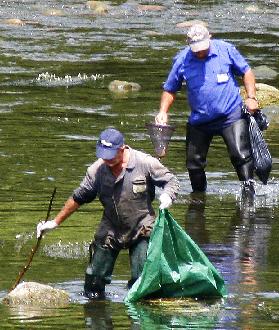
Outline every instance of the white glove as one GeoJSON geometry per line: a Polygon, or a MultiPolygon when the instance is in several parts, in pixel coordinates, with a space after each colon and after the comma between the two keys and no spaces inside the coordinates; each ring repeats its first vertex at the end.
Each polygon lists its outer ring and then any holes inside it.
{"type": "Polygon", "coordinates": [[[162,209],[169,208],[172,204],[172,198],[166,193],[162,193],[159,198],[160,202],[161,202],[159,208],[162,209]]]}
{"type": "Polygon", "coordinates": [[[48,221],[40,221],[37,226],[37,238],[38,238],[45,232],[55,229],[59,225],[54,221],[56,220],[52,220],[48,221]]]}

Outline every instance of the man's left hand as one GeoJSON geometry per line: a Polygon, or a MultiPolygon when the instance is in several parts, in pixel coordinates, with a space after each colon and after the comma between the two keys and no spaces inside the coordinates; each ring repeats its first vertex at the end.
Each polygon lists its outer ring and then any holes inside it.
{"type": "Polygon", "coordinates": [[[246,106],[249,112],[252,114],[257,110],[259,109],[259,104],[257,100],[258,99],[252,98],[246,98],[245,103],[246,106]]]}

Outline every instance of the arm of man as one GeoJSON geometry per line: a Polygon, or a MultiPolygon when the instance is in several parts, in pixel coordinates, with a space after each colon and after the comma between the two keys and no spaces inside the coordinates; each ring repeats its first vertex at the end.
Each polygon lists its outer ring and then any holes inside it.
{"type": "Polygon", "coordinates": [[[184,60],[185,54],[185,50],[181,51],[174,58],[173,65],[165,83],[164,82],[163,88],[164,90],[161,95],[160,108],[159,112],[155,118],[156,124],[166,124],[168,120],[168,112],[171,106],[176,98],[176,92],[180,90],[184,79],[183,75],[181,73],[181,67],[184,60]]]}
{"type": "Polygon", "coordinates": [[[251,69],[248,69],[245,73],[243,77],[243,81],[247,96],[246,101],[245,99],[245,104],[250,112],[253,113],[260,107],[256,98],[256,85],[255,87],[256,82],[254,74],[251,69]]]}
{"type": "Polygon", "coordinates": [[[80,204],[77,203],[73,198],[74,197],[70,197],[66,202],[64,206],[61,210],[57,215],[54,220],[55,221],[58,226],[80,207],[80,204]]]}
{"type": "Polygon", "coordinates": [[[163,91],[162,96],[161,94],[160,110],[155,119],[156,124],[166,124],[168,121],[168,114],[167,114],[171,106],[175,100],[177,94],[166,91],[163,91]]]}
{"type": "Polygon", "coordinates": [[[170,207],[172,203],[175,199],[180,187],[179,182],[176,176],[172,173],[157,159],[149,155],[146,159],[149,169],[150,176],[155,186],[159,187],[163,189],[162,193],[159,198],[161,203],[160,206],[161,209],[170,207]]]}

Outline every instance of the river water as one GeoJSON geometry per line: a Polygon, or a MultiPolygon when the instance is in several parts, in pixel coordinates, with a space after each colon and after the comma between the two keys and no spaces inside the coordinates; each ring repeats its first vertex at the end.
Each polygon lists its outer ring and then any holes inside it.
{"type": "MultiPolygon", "coordinates": [[[[1,180],[0,193],[0,256],[1,260],[0,283],[0,298],[5,295],[26,262],[36,241],[34,232],[37,222],[46,216],[49,201],[53,188],[57,187],[52,213],[57,212],[82,178],[88,165],[95,160],[94,147],[99,132],[111,124],[125,133],[127,145],[155,154],[144,124],[153,119],[158,109],[162,83],[166,77],[174,54],[185,45],[185,30],[176,24],[196,19],[207,22],[214,36],[234,43],[253,67],[265,65],[278,72],[279,30],[278,18],[279,8],[277,0],[249,1],[168,1],[111,1],[106,15],[96,15],[83,0],[5,1],[0,2],[1,55],[0,80],[0,161],[1,180]],[[114,94],[108,88],[109,83],[116,79],[136,82],[143,87],[139,92],[114,94]]],[[[68,308],[13,308],[0,304],[0,317],[1,329],[175,329],[279,329],[279,250],[278,245],[279,227],[278,196],[279,192],[278,151],[278,105],[267,108],[271,125],[264,135],[273,157],[273,168],[268,185],[264,186],[257,180],[255,205],[249,208],[241,205],[238,181],[227,156],[226,148],[220,139],[216,138],[209,152],[207,172],[209,184],[206,198],[191,199],[189,182],[184,160],[185,134],[185,122],[189,109],[181,92],[171,112],[170,121],[177,126],[166,158],[162,160],[179,177],[181,188],[177,201],[170,210],[176,220],[200,246],[225,279],[229,297],[217,302],[180,301],[172,304],[144,303],[128,306],[123,303],[129,272],[127,252],[121,253],[114,271],[112,284],[107,287],[107,300],[89,303],[80,295],[83,287],[83,276],[87,261],[87,249],[100,218],[102,210],[98,201],[83,207],[60,228],[45,237],[24,280],[47,283],[70,292],[73,302],[68,308]]],[[[279,87],[278,76],[261,78],[257,81],[279,87]]]]}

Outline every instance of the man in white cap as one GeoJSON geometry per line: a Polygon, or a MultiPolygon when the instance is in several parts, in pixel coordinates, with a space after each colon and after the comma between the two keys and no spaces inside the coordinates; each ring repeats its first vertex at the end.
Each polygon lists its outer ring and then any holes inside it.
{"type": "Polygon", "coordinates": [[[155,195],[155,186],[163,189],[159,198],[161,210],[170,207],[177,194],[179,187],[177,178],[155,158],[142,152],[135,150],[124,144],[124,137],[121,132],[113,128],[108,128],[101,133],[96,145],[96,155],[98,159],[87,170],[86,174],[79,187],[75,190],[62,209],[53,220],[39,223],[37,227],[37,238],[44,233],[57,227],[83,204],[92,202],[97,196],[105,209],[93,242],[90,247],[90,261],[86,271],[84,288],[85,294],[88,298],[96,298],[103,297],[106,284],[111,282],[111,277],[116,259],[121,249],[128,248],[130,257],[131,279],[128,284],[129,288],[135,282],[140,275],[146,258],[149,237],[155,221],[155,212],[152,206],[155,195]]]}
{"type": "Polygon", "coordinates": [[[189,28],[187,35],[189,45],[176,55],[172,68],[163,87],[164,90],[161,97],[160,110],[155,119],[158,124],[165,124],[168,120],[168,112],[176,97],[176,92],[181,89],[183,80],[185,81],[191,112],[187,125],[186,148],[186,165],[188,170],[193,192],[206,192],[207,183],[205,171],[207,155],[213,136],[218,135],[222,136],[226,145],[233,165],[245,191],[254,195],[253,178],[253,163],[247,123],[243,117],[242,108],[244,103],[240,94],[236,76],[242,77],[247,96],[245,104],[251,114],[258,109],[258,103],[256,98],[255,77],[248,63],[233,45],[221,40],[212,39],[208,30],[203,24],[195,24],[189,28]]]}

